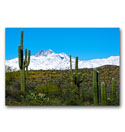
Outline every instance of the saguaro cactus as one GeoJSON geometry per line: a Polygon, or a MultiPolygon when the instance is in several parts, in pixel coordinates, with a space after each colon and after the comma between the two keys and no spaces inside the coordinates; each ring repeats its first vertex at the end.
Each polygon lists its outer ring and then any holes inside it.
{"type": "Polygon", "coordinates": [[[75,74],[78,74],[78,56],[76,57],[75,66],[75,74]]]}
{"type": "Polygon", "coordinates": [[[70,74],[72,74],[72,56],[70,54],[70,74]]]}
{"type": "Polygon", "coordinates": [[[74,82],[73,83],[74,80],[72,68],[72,58],[70,54],[70,81],[71,89],[72,89],[74,82]]]}
{"type": "Polygon", "coordinates": [[[93,75],[93,84],[94,98],[94,104],[97,105],[101,102],[101,95],[100,82],[100,75],[99,71],[98,71],[95,69],[94,68],[93,75]]]}
{"type": "Polygon", "coordinates": [[[78,73],[78,57],[76,57],[75,66],[75,73],[72,72],[72,66],[71,55],[70,58],[70,74],[71,72],[70,77],[71,83],[71,87],[74,86],[75,86],[75,89],[73,89],[74,93],[76,93],[80,99],[80,82],[81,84],[84,78],[84,76],[82,74],[78,73]]]}
{"type": "Polygon", "coordinates": [[[107,96],[105,84],[103,81],[101,84],[101,104],[104,105],[105,105],[107,100],[107,96]]]}
{"type": "Polygon", "coordinates": [[[112,80],[112,100],[115,100],[116,98],[116,94],[115,81],[113,77],[112,80]]]}
{"type": "Polygon", "coordinates": [[[99,98],[99,103],[101,103],[101,88],[100,83],[101,85],[100,78],[100,73],[101,72],[97,71],[97,82],[98,86],[97,84],[98,88],[98,92],[99,96],[98,94],[99,98]]]}
{"type": "Polygon", "coordinates": [[[25,69],[29,70],[28,69],[28,68],[30,61],[30,49],[28,52],[28,59],[27,56],[27,49],[25,49],[25,59],[23,56],[23,31],[21,31],[21,44],[18,48],[18,57],[20,70],[21,84],[21,91],[24,92],[25,92],[25,83],[26,85],[25,78],[26,80],[25,75],[25,69]]]}

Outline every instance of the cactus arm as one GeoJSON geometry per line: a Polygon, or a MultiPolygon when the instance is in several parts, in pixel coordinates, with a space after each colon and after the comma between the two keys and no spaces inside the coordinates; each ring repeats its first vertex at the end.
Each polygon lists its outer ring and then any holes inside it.
{"type": "Polygon", "coordinates": [[[29,67],[30,62],[30,58],[31,52],[29,49],[28,54],[28,60],[27,64],[29,67]]]}
{"type": "Polygon", "coordinates": [[[77,75],[78,71],[78,56],[76,57],[75,66],[75,72],[77,75]]]}
{"type": "Polygon", "coordinates": [[[70,72],[72,75],[72,56],[70,54],[70,72]]]}
{"type": "Polygon", "coordinates": [[[23,50],[23,31],[21,31],[21,46],[23,50]]]}
{"type": "Polygon", "coordinates": [[[27,55],[27,49],[25,49],[25,62],[26,74],[26,79],[28,79],[28,67],[30,63],[30,49],[28,52],[28,58],[27,55]]]}
{"type": "Polygon", "coordinates": [[[25,63],[24,61],[25,67],[28,67],[30,63],[30,49],[28,52],[28,58],[27,55],[27,50],[25,50],[25,63]]]}
{"type": "Polygon", "coordinates": [[[25,60],[24,63],[26,67],[27,64],[27,49],[25,49],[25,60]]]}

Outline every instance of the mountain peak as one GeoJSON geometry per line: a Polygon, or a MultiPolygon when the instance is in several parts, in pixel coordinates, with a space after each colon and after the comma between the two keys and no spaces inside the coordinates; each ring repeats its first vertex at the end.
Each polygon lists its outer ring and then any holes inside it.
{"type": "MultiPolygon", "coordinates": [[[[39,52],[34,55],[36,56],[31,56],[30,62],[29,69],[36,70],[54,70],[52,69],[59,70],[63,70],[70,69],[70,58],[67,54],[63,53],[55,54],[57,53],[55,53],[51,50],[43,50],[39,51],[39,52]],[[42,57],[39,57],[40,56],[42,57]]],[[[83,60],[79,60],[79,69],[88,68],[95,68],[106,65],[115,65],[119,66],[120,64],[119,56],[111,56],[111,57],[99,59],[88,60],[84,61],[83,60]]],[[[18,62],[18,58],[15,58],[11,60],[6,60],[6,62],[5,64],[10,67],[12,67],[12,69],[17,69],[18,71],[19,67],[18,62]]],[[[72,57],[72,68],[75,69],[75,58],[72,57]]]]}
{"type": "Polygon", "coordinates": [[[46,50],[41,50],[34,55],[36,57],[42,56],[46,56],[50,54],[55,53],[50,49],[46,50]]]}

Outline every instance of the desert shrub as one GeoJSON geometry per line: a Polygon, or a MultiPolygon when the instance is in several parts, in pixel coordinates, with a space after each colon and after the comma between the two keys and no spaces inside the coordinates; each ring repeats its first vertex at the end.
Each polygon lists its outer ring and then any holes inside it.
{"type": "Polygon", "coordinates": [[[82,104],[81,100],[77,100],[72,98],[64,102],[64,105],[75,106],[77,106],[78,104],[78,106],[82,104]]]}
{"type": "Polygon", "coordinates": [[[28,91],[33,90],[38,86],[38,83],[35,81],[31,80],[27,80],[26,83],[26,92],[30,92],[28,91]]]}
{"type": "Polygon", "coordinates": [[[26,95],[22,95],[20,96],[21,100],[21,104],[26,105],[30,105],[28,106],[33,105],[37,106],[44,105],[49,105],[50,103],[49,102],[49,98],[45,96],[47,95],[41,93],[37,94],[36,91],[33,90],[29,91],[26,95]]]}
{"type": "Polygon", "coordinates": [[[10,96],[14,98],[19,98],[20,94],[20,81],[17,80],[15,81],[10,85],[6,87],[6,97],[10,96]]]}
{"type": "Polygon", "coordinates": [[[6,105],[9,106],[21,106],[21,102],[17,101],[15,98],[9,97],[7,98],[6,99],[6,105]]]}
{"type": "Polygon", "coordinates": [[[49,105],[54,106],[59,106],[63,104],[63,99],[61,98],[52,98],[54,99],[50,99],[49,104],[49,105]]]}
{"type": "Polygon", "coordinates": [[[6,72],[5,76],[6,74],[5,79],[6,77],[6,85],[11,85],[9,84],[16,82],[14,81],[19,80],[19,71],[15,72],[17,71],[12,71],[14,72],[6,72]]]}
{"type": "Polygon", "coordinates": [[[59,89],[56,85],[52,84],[47,84],[45,85],[41,85],[36,88],[37,93],[43,93],[47,95],[48,96],[59,95],[60,94],[60,90],[59,89]]]}

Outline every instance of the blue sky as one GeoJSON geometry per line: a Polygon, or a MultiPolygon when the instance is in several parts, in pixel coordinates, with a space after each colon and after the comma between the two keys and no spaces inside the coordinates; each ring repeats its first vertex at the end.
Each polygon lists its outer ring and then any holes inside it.
{"type": "Polygon", "coordinates": [[[21,35],[21,30],[25,31],[24,32],[24,48],[30,49],[32,55],[41,50],[43,50],[52,49],[55,53],[59,53],[63,52],[74,57],[77,56],[80,58],[78,59],[87,60],[99,58],[106,58],[110,56],[119,56],[120,44],[120,29],[118,28],[6,28],[5,31],[5,52],[6,60],[10,59],[15,58],[18,56],[18,47],[20,43],[21,35]]]}

